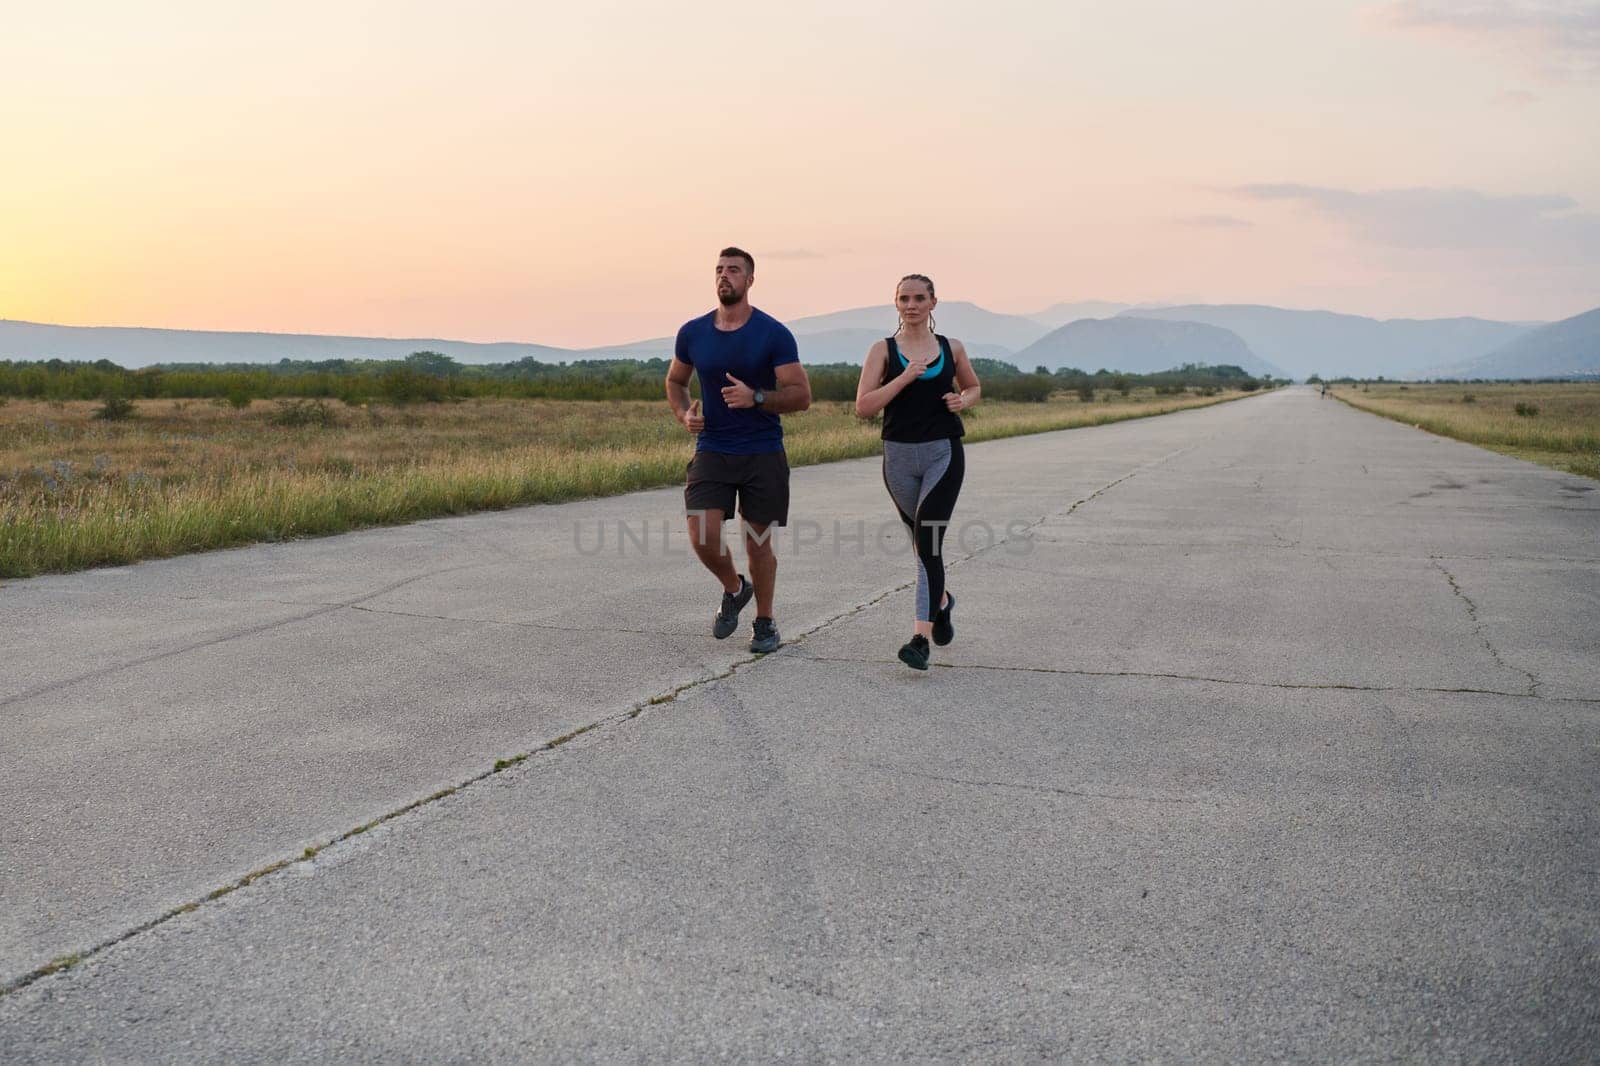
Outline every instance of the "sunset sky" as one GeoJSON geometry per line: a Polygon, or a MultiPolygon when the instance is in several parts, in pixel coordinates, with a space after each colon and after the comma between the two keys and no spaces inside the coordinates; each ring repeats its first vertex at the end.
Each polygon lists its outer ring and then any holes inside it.
{"type": "Polygon", "coordinates": [[[890,299],[894,279],[911,270],[932,274],[942,296],[1021,313],[1064,300],[1264,303],[1386,316],[1558,319],[1600,304],[1600,3],[1290,2],[924,2],[696,3],[602,0],[585,3],[64,3],[10,6],[0,40],[0,318],[62,323],[523,341],[585,347],[663,334],[711,305],[715,250],[735,242],[757,254],[756,304],[786,319],[890,299]]]}

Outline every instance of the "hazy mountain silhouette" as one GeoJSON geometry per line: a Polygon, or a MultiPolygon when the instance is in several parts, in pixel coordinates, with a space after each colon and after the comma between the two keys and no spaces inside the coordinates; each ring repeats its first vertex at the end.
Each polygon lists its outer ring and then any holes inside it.
{"type": "MultiPolygon", "coordinates": [[[[886,336],[890,331],[871,329],[838,329],[811,333],[796,333],[796,339],[803,362],[814,364],[833,363],[861,363],[872,344],[886,336]]],[[[975,341],[970,343],[962,339],[969,356],[997,359],[1009,362],[1014,361],[1014,351],[1003,346],[975,341]]],[[[942,321],[938,326],[941,333],[945,333],[942,321]]]]}
{"type": "MultiPolygon", "coordinates": [[[[1436,367],[1461,367],[1510,343],[1539,324],[1494,322],[1475,318],[1381,321],[1359,316],[1248,305],[1134,306],[1125,308],[1111,320],[1193,322],[1233,332],[1261,362],[1253,366],[1221,357],[1223,343],[1192,333],[1186,342],[1196,349],[1185,361],[1235,362],[1249,370],[1303,378],[1309,374],[1402,377],[1436,367]]],[[[128,327],[78,327],[0,320],[0,359],[108,360],[130,368],[159,363],[273,363],[280,359],[399,358],[419,350],[434,350],[465,363],[505,363],[528,357],[549,363],[579,359],[671,357],[672,336],[584,349],[515,342],[479,343],[432,338],[382,338],[276,333],[171,330],[128,327]]],[[[1023,357],[1023,351],[1052,331],[1033,317],[995,313],[966,301],[941,302],[936,315],[938,331],[964,340],[973,355],[1012,361],[1027,369],[1055,358],[1023,357]]],[[[801,340],[802,357],[811,362],[858,362],[871,342],[895,329],[894,311],[885,304],[805,317],[788,323],[801,340]]],[[[1139,346],[1122,359],[1103,347],[1104,355],[1073,355],[1084,360],[1103,359],[1105,367],[1126,369],[1178,335],[1159,341],[1151,334],[1103,333],[1106,338],[1120,336],[1139,346]]],[[[1059,303],[1039,313],[1044,319],[1087,321],[1078,312],[1120,306],[1107,301],[1059,303]]],[[[1085,329],[1075,343],[1103,335],[1085,329]]]]}
{"type": "Polygon", "coordinates": [[[130,369],[157,363],[271,363],[283,359],[397,359],[421,350],[436,351],[466,363],[504,363],[530,357],[546,363],[574,359],[576,352],[544,345],[508,342],[478,343],[429,338],[401,339],[296,334],[196,331],[129,327],[80,327],[51,325],[0,319],[0,359],[90,361],[105,359],[130,369]]]}
{"type": "MultiPolygon", "coordinates": [[[[892,334],[897,324],[895,312],[886,303],[799,318],[785,322],[798,339],[803,359],[815,362],[860,361],[871,341],[892,334]],[[806,337],[826,337],[808,347],[806,337]],[[843,354],[864,337],[853,354],[843,354]]],[[[935,314],[937,332],[963,340],[971,354],[1010,360],[1011,354],[1049,331],[1044,325],[1021,316],[999,314],[965,301],[941,301],[935,314]]],[[[576,354],[580,358],[649,358],[672,354],[675,337],[659,337],[622,344],[586,349],[576,354]]]]}
{"type": "Polygon", "coordinates": [[[1136,306],[1121,302],[1088,300],[1090,301],[1059,302],[1041,311],[1024,316],[1050,329],[1054,329],[1081,319],[1110,317],[1136,306]]]}
{"type": "Polygon", "coordinates": [[[1475,359],[1432,369],[1420,375],[1431,377],[1500,378],[1600,376],[1600,307],[1578,315],[1533,329],[1490,353],[1475,359]]]}
{"type": "Polygon", "coordinates": [[[1283,370],[1259,358],[1238,335],[1219,327],[1193,322],[1177,322],[1154,319],[1116,317],[1104,319],[1081,319],[1060,327],[1021,351],[1012,360],[1025,371],[1041,365],[1053,370],[1069,366],[1090,372],[1100,369],[1142,373],[1171,369],[1189,363],[1237,366],[1255,375],[1287,376],[1283,370]]]}
{"type": "MultiPolygon", "coordinates": [[[[860,364],[871,345],[893,331],[892,322],[888,329],[872,328],[836,328],[817,331],[794,330],[802,362],[810,364],[843,363],[860,364]]],[[[602,348],[588,349],[572,354],[577,358],[647,358],[669,357],[673,354],[674,338],[665,337],[602,348]]],[[[959,334],[953,334],[963,341],[970,356],[1012,361],[1015,350],[1004,346],[977,341],[968,341],[959,334]]],[[[945,334],[945,326],[941,320],[938,331],[945,334]]]]}
{"type": "MultiPolygon", "coordinates": [[[[934,315],[938,333],[961,339],[964,343],[998,346],[1015,352],[1043,336],[1050,328],[1027,317],[996,313],[966,301],[946,300],[939,303],[934,315]]],[[[856,308],[827,314],[803,317],[786,323],[797,334],[818,333],[842,329],[864,329],[876,332],[880,338],[893,332],[898,322],[894,311],[886,302],[882,305],[856,308]]]]}
{"type": "Polygon", "coordinates": [[[1119,316],[1199,322],[1231,330],[1245,341],[1256,354],[1300,379],[1317,372],[1324,376],[1398,377],[1441,363],[1467,361],[1490,352],[1532,329],[1535,324],[1498,322],[1475,318],[1382,320],[1324,311],[1306,311],[1254,305],[1190,305],[1159,308],[1137,308],[1121,312],[1119,316]]]}

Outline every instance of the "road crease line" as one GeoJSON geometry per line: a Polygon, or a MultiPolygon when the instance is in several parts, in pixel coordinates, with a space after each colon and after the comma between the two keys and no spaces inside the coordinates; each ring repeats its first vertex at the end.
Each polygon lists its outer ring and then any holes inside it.
{"type": "MultiPolygon", "coordinates": [[[[106,951],[269,876],[314,859],[319,853],[386,823],[447,798],[590,732],[638,719],[648,708],[672,702],[688,691],[734,676],[742,668],[758,664],[766,655],[753,654],[732,663],[726,670],[685,683],[670,691],[637,702],[626,710],[606,715],[519,754],[495,760],[491,768],[390,811],[318,845],[307,847],[299,856],[283,858],[262,866],[200,897],[166,911],[83,950],[65,954],[18,977],[0,983],[0,999],[50,976],[65,972],[106,951]]],[[[1019,530],[1019,535],[1031,532],[1052,517],[1066,517],[1118,485],[1198,447],[1198,443],[1168,453],[1104,485],[1064,509],[1046,514],[1019,530]]],[[[914,580],[898,584],[802,632],[783,647],[798,645],[823,630],[867,610],[891,596],[914,586],[914,580]]],[[[304,618],[359,605],[402,586],[431,576],[487,564],[468,564],[413,576],[347,602],[319,609],[304,618]]],[[[949,563],[953,567],[994,549],[1014,538],[1004,536],[949,563]]],[[[145,662],[184,653],[187,648],[153,655],[145,662]]],[[[202,643],[198,648],[249,634],[244,632],[202,643]]],[[[131,662],[83,676],[89,677],[138,664],[131,662]]],[[[286,619],[258,628],[263,630],[302,619],[286,619]]],[[[52,684],[44,691],[74,683],[78,678],[52,684]]],[[[0,702],[0,707],[27,697],[26,693],[0,702]]]]}
{"type": "MultiPolygon", "coordinates": [[[[1373,686],[1334,682],[1262,682],[1184,674],[1141,671],[1118,671],[994,665],[975,663],[931,663],[936,669],[1028,673],[1091,677],[1180,680],[1233,686],[1293,690],[1318,690],[1386,693],[1474,694],[1543,701],[1600,704],[1600,697],[1549,696],[1526,692],[1516,692],[1467,687],[1397,686],[1373,686]]],[[[816,662],[856,663],[866,665],[895,665],[898,660],[835,656],[795,655],[791,657],[816,662]]]]}

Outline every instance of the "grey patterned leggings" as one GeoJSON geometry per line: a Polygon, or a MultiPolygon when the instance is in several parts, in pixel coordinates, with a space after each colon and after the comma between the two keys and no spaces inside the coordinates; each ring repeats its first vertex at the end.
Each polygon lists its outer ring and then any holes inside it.
{"type": "Polygon", "coordinates": [[[912,534],[918,563],[916,617],[923,621],[932,621],[945,593],[945,570],[941,553],[945,530],[951,518],[964,476],[964,452],[959,437],[914,443],[884,441],[883,478],[900,517],[912,534]]]}

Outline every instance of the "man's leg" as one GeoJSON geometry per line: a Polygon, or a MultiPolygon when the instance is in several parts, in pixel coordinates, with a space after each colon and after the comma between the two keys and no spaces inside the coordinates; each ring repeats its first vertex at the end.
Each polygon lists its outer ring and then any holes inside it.
{"type": "Polygon", "coordinates": [[[744,479],[739,486],[739,508],[751,581],[754,587],[758,618],[772,618],[777,561],[776,546],[777,527],[787,524],[789,505],[789,470],[785,455],[781,452],[747,457],[744,479]]]}
{"type": "Polygon", "coordinates": [[[750,577],[755,590],[758,617],[772,618],[777,562],[777,556],[772,542],[773,532],[771,525],[759,525],[747,521],[742,523],[750,577]]]}
{"type": "Polygon", "coordinates": [[[702,563],[721,583],[725,592],[735,594],[739,592],[741,583],[731,556],[725,549],[723,537],[724,516],[720,508],[703,511],[691,511],[687,517],[688,534],[695,553],[702,563]]]}

